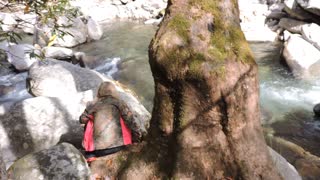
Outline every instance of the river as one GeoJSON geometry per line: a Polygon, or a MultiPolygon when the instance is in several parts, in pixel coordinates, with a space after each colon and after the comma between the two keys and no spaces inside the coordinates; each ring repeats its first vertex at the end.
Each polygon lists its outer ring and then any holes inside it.
{"type": "MultiPolygon", "coordinates": [[[[295,79],[285,65],[281,63],[280,51],[282,45],[274,43],[249,43],[259,67],[260,91],[260,100],[263,126],[272,129],[274,135],[282,137],[299,145],[316,155],[320,156],[320,122],[313,115],[312,109],[315,104],[320,102],[320,81],[315,80],[311,81],[306,81],[295,79]]],[[[126,85],[134,91],[147,109],[151,112],[153,103],[154,89],[154,84],[153,79],[148,62],[148,46],[157,28],[156,26],[150,25],[145,25],[132,22],[123,22],[119,21],[104,25],[104,35],[101,40],[81,45],[72,49],[75,51],[81,51],[89,55],[103,58],[105,63],[96,68],[97,71],[109,76],[126,85]]],[[[13,101],[30,97],[25,89],[24,79],[26,75],[25,73],[18,76],[12,74],[5,77],[0,77],[0,85],[12,85],[16,89],[11,93],[0,97],[0,103],[12,104],[13,101]]]]}

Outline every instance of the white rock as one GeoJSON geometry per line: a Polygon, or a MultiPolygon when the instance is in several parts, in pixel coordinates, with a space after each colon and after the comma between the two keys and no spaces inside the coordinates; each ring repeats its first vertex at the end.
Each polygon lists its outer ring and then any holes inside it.
{"type": "Polygon", "coordinates": [[[73,22],[63,20],[62,19],[60,23],[66,25],[70,25],[72,22],[72,26],[67,28],[63,28],[63,31],[68,32],[61,38],[57,38],[54,42],[55,45],[65,47],[73,47],[75,46],[83,43],[86,42],[87,38],[87,27],[80,18],[77,18],[73,19],[73,22]]]}
{"type": "Polygon", "coordinates": [[[17,23],[17,22],[14,18],[12,14],[6,13],[4,13],[0,12],[0,20],[1,20],[3,24],[1,26],[2,30],[5,31],[12,31],[14,29],[14,25],[18,24],[17,23]]]}
{"type": "Polygon", "coordinates": [[[160,24],[160,23],[162,20],[162,18],[158,18],[160,19],[150,19],[144,22],[144,24],[149,25],[150,24],[154,24],[155,25],[160,24]]]}
{"type": "Polygon", "coordinates": [[[279,23],[279,26],[293,33],[301,33],[302,29],[302,26],[308,23],[305,23],[307,22],[295,20],[290,18],[282,18],[279,23]]]}
{"type": "Polygon", "coordinates": [[[302,26],[302,34],[303,38],[312,44],[320,50],[320,26],[314,23],[310,23],[312,24],[307,24],[302,26]]]}
{"type": "Polygon", "coordinates": [[[16,45],[8,46],[8,50],[7,54],[8,58],[8,62],[10,62],[18,71],[28,70],[31,65],[38,60],[36,58],[32,58],[31,59],[30,54],[34,49],[35,48],[31,45],[27,44],[20,44],[16,45]]]}
{"type": "Polygon", "coordinates": [[[320,1],[318,0],[296,0],[301,7],[302,7],[306,10],[319,16],[320,16],[320,1]]]}
{"type": "Polygon", "coordinates": [[[287,42],[284,43],[284,49],[283,54],[286,61],[289,67],[295,76],[295,77],[300,78],[306,79],[311,78],[311,77],[316,75],[320,75],[320,69],[318,69],[318,64],[320,60],[320,53],[317,48],[316,48],[311,44],[303,39],[300,35],[294,34],[292,35],[291,35],[287,42]]]}
{"type": "Polygon", "coordinates": [[[1,120],[0,130],[1,150],[7,155],[4,160],[7,164],[14,161],[14,160],[27,154],[51,147],[61,141],[69,142],[81,148],[81,142],[83,129],[79,125],[78,118],[85,107],[85,101],[83,101],[83,97],[74,95],[75,96],[69,96],[62,98],[38,97],[34,98],[30,98],[17,103],[11,107],[11,109],[5,114],[1,120]],[[22,148],[22,144],[28,144],[28,148],[22,148]]]}
{"type": "Polygon", "coordinates": [[[103,34],[103,32],[100,26],[95,20],[90,17],[88,18],[87,27],[88,35],[90,39],[97,40],[101,39],[101,38],[103,34]]]}
{"type": "Polygon", "coordinates": [[[283,32],[283,39],[281,40],[285,41],[288,41],[291,36],[292,34],[293,36],[293,34],[286,30],[283,32]]]}
{"type": "Polygon", "coordinates": [[[29,14],[31,13],[26,14],[22,13],[15,13],[15,19],[18,21],[20,21],[18,25],[19,28],[23,30],[23,32],[30,34],[34,34],[34,26],[36,23],[36,15],[34,14],[29,14]]]}
{"type": "Polygon", "coordinates": [[[284,2],[285,6],[284,10],[292,17],[293,17],[300,20],[308,20],[312,19],[312,16],[310,14],[300,7],[296,1],[297,0],[285,0],[284,2]]]}
{"type": "Polygon", "coordinates": [[[46,58],[63,59],[71,58],[73,55],[73,50],[67,48],[59,47],[44,47],[42,50],[42,51],[44,54],[46,58]]]}

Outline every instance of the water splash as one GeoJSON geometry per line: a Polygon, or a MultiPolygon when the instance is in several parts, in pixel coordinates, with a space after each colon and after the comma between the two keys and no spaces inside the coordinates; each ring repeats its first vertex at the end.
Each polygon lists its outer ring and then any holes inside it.
{"type": "Polygon", "coordinates": [[[119,68],[118,70],[118,65],[121,60],[119,57],[114,57],[116,58],[107,58],[105,61],[105,63],[95,68],[95,70],[111,78],[112,78],[112,74],[113,75],[117,72],[118,72],[119,68]]]}

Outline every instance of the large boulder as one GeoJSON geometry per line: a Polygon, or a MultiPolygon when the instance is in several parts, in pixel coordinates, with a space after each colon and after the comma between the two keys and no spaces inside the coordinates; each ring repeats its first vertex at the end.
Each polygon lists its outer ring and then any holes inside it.
{"type": "Polygon", "coordinates": [[[306,24],[307,24],[307,23],[303,21],[299,21],[294,19],[288,18],[281,18],[280,22],[279,20],[279,25],[280,27],[293,33],[301,33],[302,31],[302,26],[306,24]]]}
{"type": "Polygon", "coordinates": [[[317,104],[313,107],[313,111],[316,117],[320,117],[320,104],[319,103],[317,104]]]}
{"type": "Polygon", "coordinates": [[[28,155],[17,161],[12,165],[8,171],[9,179],[22,180],[48,179],[70,179],[85,180],[89,179],[91,173],[87,163],[81,153],[74,147],[70,144],[66,143],[63,143],[50,148],[28,155]]]}
{"type": "Polygon", "coordinates": [[[75,52],[71,63],[78,64],[82,67],[92,69],[98,68],[97,67],[102,64],[104,59],[101,58],[97,56],[93,56],[87,55],[83,52],[75,52]]]}
{"type": "Polygon", "coordinates": [[[73,50],[71,49],[60,47],[44,47],[42,50],[43,53],[46,58],[63,59],[70,59],[73,55],[73,50]]]}
{"type": "Polygon", "coordinates": [[[303,38],[316,47],[320,52],[320,26],[314,23],[310,23],[312,24],[307,24],[302,26],[302,34],[303,38]]]}
{"type": "Polygon", "coordinates": [[[296,1],[297,0],[284,0],[285,8],[284,7],[285,12],[287,12],[290,16],[299,20],[315,20],[315,19],[311,14],[307,12],[302,8],[299,5],[296,1]]]}
{"type": "MultiPolygon", "coordinates": [[[[35,64],[30,68],[28,76],[28,84],[30,93],[39,96],[47,96],[52,97],[67,98],[78,92],[80,92],[88,90],[92,90],[94,98],[96,95],[96,91],[100,84],[104,81],[111,81],[111,79],[107,78],[95,71],[78,67],[66,62],[54,60],[48,60],[43,62],[39,62],[35,64]]],[[[150,118],[150,114],[145,108],[137,99],[130,90],[126,88],[122,85],[113,81],[116,85],[118,91],[119,91],[121,100],[127,103],[131,111],[136,115],[134,118],[138,118],[141,123],[145,124],[146,129],[149,123],[150,118]]]]}
{"type": "Polygon", "coordinates": [[[316,0],[296,0],[298,4],[306,10],[310,12],[319,16],[320,16],[320,1],[316,0]]]}
{"type": "Polygon", "coordinates": [[[90,70],[75,66],[67,62],[54,60],[52,59],[48,59],[44,61],[40,61],[36,63],[30,68],[27,81],[30,93],[36,96],[62,97],[74,94],[75,93],[84,91],[92,89],[97,89],[100,84],[104,79],[104,77],[96,72],[90,70]]]}
{"type": "Polygon", "coordinates": [[[14,45],[8,46],[7,57],[8,55],[8,60],[17,70],[22,71],[28,70],[33,63],[37,61],[37,59],[29,56],[34,51],[34,47],[32,45],[26,44],[17,44],[19,45],[14,45]]]}
{"type": "Polygon", "coordinates": [[[302,180],[301,176],[299,174],[295,168],[295,167],[290,164],[287,160],[275,151],[272,148],[268,147],[270,155],[271,155],[273,162],[277,168],[279,172],[284,179],[285,180],[302,180]]]}
{"type": "Polygon", "coordinates": [[[64,17],[59,17],[58,24],[58,25],[63,26],[72,26],[70,27],[62,28],[62,32],[63,30],[66,34],[61,38],[57,38],[54,43],[56,46],[69,47],[73,47],[83,43],[86,42],[87,38],[87,27],[84,23],[80,18],[77,18],[70,20],[68,18],[64,17]]]}
{"type": "Polygon", "coordinates": [[[17,21],[15,20],[13,15],[8,13],[4,13],[0,12],[0,20],[2,23],[1,22],[1,27],[3,31],[11,31],[15,28],[14,27],[17,23],[17,21]]]}
{"type": "Polygon", "coordinates": [[[21,29],[24,33],[30,34],[34,34],[34,26],[36,23],[36,19],[37,15],[34,13],[26,13],[26,14],[22,12],[17,12],[15,13],[14,14],[15,18],[19,23],[17,27],[21,29]]]}
{"type": "Polygon", "coordinates": [[[100,26],[95,20],[90,17],[89,16],[87,24],[87,28],[89,39],[96,40],[102,39],[101,38],[103,34],[103,32],[100,26]]]}
{"type": "Polygon", "coordinates": [[[283,55],[289,67],[293,73],[295,77],[306,79],[319,75],[320,70],[319,66],[320,60],[320,51],[315,47],[311,44],[305,40],[299,35],[295,34],[292,34],[288,39],[288,41],[284,43],[284,46],[283,55]]]}
{"type": "Polygon", "coordinates": [[[7,113],[1,116],[0,127],[0,132],[1,150],[5,155],[4,160],[7,166],[11,164],[14,160],[27,154],[51,147],[59,142],[69,142],[80,148],[83,130],[78,121],[78,118],[83,111],[87,102],[93,99],[93,95],[92,91],[89,91],[71,96],[70,95],[63,98],[43,97],[30,98],[16,103],[7,113]]]}

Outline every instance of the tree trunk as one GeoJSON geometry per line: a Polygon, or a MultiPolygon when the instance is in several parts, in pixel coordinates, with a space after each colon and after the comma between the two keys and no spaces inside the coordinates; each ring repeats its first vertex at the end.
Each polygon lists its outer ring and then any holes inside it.
{"type": "Polygon", "coordinates": [[[169,0],[168,6],[165,17],[149,47],[149,59],[155,83],[155,93],[154,106],[149,133],[146,144],[139,153],[131,154],[118,173],[121,179],[182,179],[186,178],[197,179],[270,179],[274,180],[282,179],[273,166],[263,136],[260,123],[259,94],[257,75],[257,66],[254,60],[249,47],[239,26],[239,12],[236,0],[169,0]]]}

